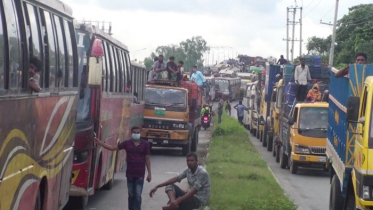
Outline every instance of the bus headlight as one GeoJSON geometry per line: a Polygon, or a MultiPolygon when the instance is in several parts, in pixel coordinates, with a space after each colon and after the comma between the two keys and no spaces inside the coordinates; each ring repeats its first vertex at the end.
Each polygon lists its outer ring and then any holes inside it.
{"type": "Polygon", "coordinates": [[[75,152],[74,155],[73,163],[81,163],[87,160],[89,156],[89,150],[85,150],[80,152],[75,152]]]}
{"type": "Polygon", "coordinates": [[[309,148],[302,145],[296,144],[295,147],[295,151],[293,151],[297,154],[309,154],[310,152],[309,148]]]}

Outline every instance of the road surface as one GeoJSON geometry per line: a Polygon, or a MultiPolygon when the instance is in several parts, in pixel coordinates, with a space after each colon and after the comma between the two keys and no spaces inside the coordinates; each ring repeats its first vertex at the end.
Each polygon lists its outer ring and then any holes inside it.
{"type": "MultiPolygon", "coordinates": [[[[168,199],[164,192],[164,188],[158,189],[153,198],[150,198],[149,193],[152,188],[158,184],[181,173],[186,167],[186,158],[182,154],[181,149],[177,148],[158,148],[154,147],[151,156],[152,179],[151,183],[145,182],[142,195],[142,209],[147,210],[158,210],[167,203],[168,199]]],[[[128,209],[128,204],[127,200],[128,198],[125,172],[122,172],[115,174],[115,182],[113,187],[110,191],[104,190],[98,190],[93,196],[89,197],[87,210],[123,210],[128,209]]],[[[199,143],[197,151],[199,158],[199,162],[203,164],[206,156],[210,139],[211,128],[206,131],[202,129],[199,133],[199,143]]],[[[182,180],[185,182],[180,183],[180,186],[185,189],[187,185],[186,180],[182,180]]]]}
{"type": "MultiPolygon", "coordinates": [[[[329,200],[330,180],[329,173],[322,170],[315,170],[299,169],[298,173],[294,175],[290,173],[289,169],[281,169],[278,163],[276,163],[275,159],[272,155],[272,152],[268,152],[266,148],[262,146],[261,142],[257,138],[253,136],[249,133],[251,141],[256,148],[262,156],[266,161],[269,167],[272,171],[280,185],[285,191],[285,192],[290,198],[297,205],[299,210],[324,210],[329,209],[329,200]]],[[[235,109],[232,109],[232,117],[237,118],[237,114],[235,109]]],[[[232,107],[238,103],[236,102],[232,102],[232,107]]]]}

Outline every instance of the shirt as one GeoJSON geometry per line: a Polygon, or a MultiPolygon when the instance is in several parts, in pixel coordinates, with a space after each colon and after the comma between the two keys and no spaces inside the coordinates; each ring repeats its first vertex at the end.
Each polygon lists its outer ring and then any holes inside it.
{"type": "Polygon", "coordinates": [[[237,114],[239,117],[243,117],[244,116],[244,112],[246,108],[245,106],[241,104],[238,104],[233,107],[236,109],[237,109],[237,114]]]}
{"type": "Polygon", "coordinates": [[[140,145],[136,146],[132,139],[131,140],[127,140],[117,145],[119,150],[125,149],[126,153],[127,167],[126,171],[126,175],[127,177],[140,178],[144,178],[145,174],[145,170],[146,158],[147,155],[150,155],[150,147],[148,142],[144,140],[140,140],[140,145]]]}
{"type": "Polygon", "coordinates": [[[186,169],[177,177],[179,182],[185,178],[187,178],[188,183],[190,189],[194,189],[198,191],[197,192],[194,196],[204,204],[206,204],[208,200],[210,197],[210,187],[211,183],[210,182],[210,178],[208,173],[202,166],[198,166],[194,174],[192,172],[189,168],[186,169]]]}
{"type": "Polygon", "coordinates": [[[161,64],[159,61],[155,61],[154,64],[155,77],[158,79],[159,75],[159,72],[167,70],[167,65],[163,60],[161,64]]]}
{"type": "Polygon", "coordinates": [[[200,71],[196,71],[196,72],[192,74],[191,79],[191,81],[195,81],[195,82],[198,86],[202,86],[205,81],[206,83],[206,80],[203,75],[200,71]]]}
{"type": "Polygon", "coordinates": [[[308,84],[308,80],[311,80],[309,69],[309,68],[306,64],[304,68],[304,69],[300,66],[302,65],[298,65],[295,70],[294,77],[295,77],[295,81],[299,81],[297,82],[301,85],[306,85],[308,84]]]}
{"type": "Polygon", "coordinates": [[[152,70],[151,70],[148,75],[148,81],[152,81],[154,78],[155,72],[152,70]]]}
{"type": "Polygon", "coordinates": [[[287,62],[287,60],[283,58],[280,58],[278,62],[276,63],[280,63],[280,65],[286,64],[287,62]]]}

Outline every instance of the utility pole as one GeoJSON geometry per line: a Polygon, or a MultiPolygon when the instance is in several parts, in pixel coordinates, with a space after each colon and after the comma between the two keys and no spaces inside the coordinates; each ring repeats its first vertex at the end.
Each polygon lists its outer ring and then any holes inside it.
{"type": "Polygon", "coordinates": [[[331,67],[333,66],[334,52],[336,36],[336,28],[338,12],[338,6],[339,0],[336,0],[335,12],[333,28],[333,32],[331,46],[330,51],[329,62],[329,66],[331,67]]]}
{"type": "Polygon", "coordinates": [[[286,40],[287,44],[286,55],[286,60],[289,60],[289,8],[287,8],[287,27],[286,40]]]}
{"type": "Polygon", "coordinates": [[[300,50],[299,55],[301,58],[302,54],[302,7],[300,7],[300,17],[299,21],[300,25],[300,50]]]}
{"type": "Polygon", "coordinates": [[[289,60],[289,41],[290,43],[290,40],[292,45],[290,50],[291,54],[291,62],[295,61],[294,60],[294,42],[299,41],[300,43],[300,51],[299,53],[301,57],[302,53],[302,41],[303,43],[302,36],[302,12],[303,8],[301,7],[296,7],[298,6],[289,8],[287,8],[287,26],[286,39],[282,39],[287,42],[286,48],[286,59],[289,60]],[[295,29],[297,24],[301,25],[300,26],[300,38],[299,40],[295,39],[295,29]],[[300,10],[300,17],[299,22],[295,21],[297,10],[300,10]],[[289,28],[290,24],[292,27],[292,36],[290,39],[289,34],[289,28]],[[293,13],[291,14],[293,15],[292,22],[289,17],[289,13],[293,13]]]}
{"type": "Polygon", "coordinates": [[[296,8],[294,8],[293,11],[293,26],[292,30],[293,28],[292,35],[292,43],[291,56],[291,60],[293,63],[294,59],[294,44],[295,28],[295,22],[296,8]]]}

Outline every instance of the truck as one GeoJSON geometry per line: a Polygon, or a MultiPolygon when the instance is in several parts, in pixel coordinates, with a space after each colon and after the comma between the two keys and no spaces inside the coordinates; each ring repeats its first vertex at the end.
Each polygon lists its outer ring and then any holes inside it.
{"type": "MultiPolygon", "coordinates": [[[[260,124],[259,133],[259,137],[263,147],[267,147],[267,133],[270,128],[271,120],[271,104],[273,104],[272,96],[273,88],[276,82],[276,75],[281,73],[281,67],[278,65],[274,65],[268,64],[266,68],[265,82],[265,86],[263,90],[262,89],[262,94],[260,106],[260,114],[259,118],[260,118],[259,122],[260,124]]],[[[272,146],[272,142],[269,142],[268,150],[269,149],[271,150],[272,146]]]]}
{"type": "MultiPolygon", "coordinates": [[[[289,75],[289,71],[285,72],[288,68],[284,67],[284,79],[280,80],[274,88],[272,99],[272,111],[267,120],[267,140],[272,142],[267,145],[272,147],[272,154],[276,156],[276,161],[279,162],[282,169],[289,168],[292,174],[296,174],[299,167],[317,168],[319,169],[328,170],[326,163],[326,146],[328,114],[328,109],[329,105],[324,99],[319,102],[297,102],[295,98],[296,86],[289,75]]],[[[329,80],[323,79],[324,82],[329,80]]]]}
{"type": "Polygon", "coordinates": [[[202,100],[202,90],[198,88],[197,84],[192,82],[186,81],[181,82],[181,86],[177,87],[173,86],[172,81],[162,80],[158,80],[151,84],[146,84],[145,99],[144,124],[141,133],[141,138],[148,141],[151,146],[162,147],[181,147],[183,155],[187,154],[191,151],[196,151],[198,142],[198,134],[200,129],[202,100]]]}
{"type": "Polygon", "coordinates": [[[326,147],[327,162],[331,169],[330,184],[330,199],[329,210],[346,209],[373,209],[373,196],[372,192],[373,186],[373,162],[371,156],[373,156],[372,125],[373,75],[373,65],[356,65],[350,65],[350,72],[349,77],[335,78],[333,76],[337,71],[332,69],[331,83],[329,95],[329,101],[330,105],[328,127],[328,139],[326,147]]]}

